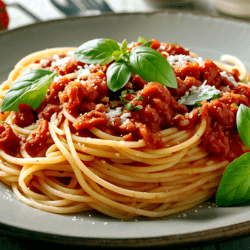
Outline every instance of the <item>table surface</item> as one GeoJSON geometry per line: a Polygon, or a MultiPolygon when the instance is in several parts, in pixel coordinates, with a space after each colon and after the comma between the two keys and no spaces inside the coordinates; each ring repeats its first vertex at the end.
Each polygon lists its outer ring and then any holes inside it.
{"type": "MultiPolygon", "coordinates": [[[[48,0],[3,0],[7,4],[7,8],[10,18],[9,29],[13,29],[30,24],[37,22],[55,19],[64,18],[68,16],[58,9],[48,0]]],[[[35,239],[27,239],[16,236],[11,236],[6,232],[0,232],[0,250],[20,250],[33,249],[39,247],[60,247],[60,249],[68,249],[69,245],[61,245],[54,243],[43,242],[35,239]]],[[[193,244],[188,246],[168,247],[166,249],[174,249],[207,250],[222,250],[231,249],[235,250],[246,249],[250,249],[250,236],[240,238],[236,237],[226,241],[221,240],[215,243],[206,242],[193,244]]],[[[106,1],[114,13],[125,12],[150,12],[159,9],[159,6],[154,5],[145,0],[106,0],[106,1]]],[[[216,9],[216,0],[197,0],[195,1],[188,1],[182,6],[178,6],[178,10],[186,10],[192,12],[206,13],[216,15],[224,15],[216,9]]],[[[98,10],[85,10],[84,15],[94,15],[102,13],[98,10]]],[[[160,6],[164,9],[176,9],[176,6],[160,6]]],[[[82,246],[70,246],[70,250],[82,249],[82,246]]],[[[108,11],[108,8],[101,10],[104,11],[108,11]]],[[[83,247],[89,249],[94,247],[83,247]]],[[[164,247],[153,247],[160,249],[164,247]]]]}

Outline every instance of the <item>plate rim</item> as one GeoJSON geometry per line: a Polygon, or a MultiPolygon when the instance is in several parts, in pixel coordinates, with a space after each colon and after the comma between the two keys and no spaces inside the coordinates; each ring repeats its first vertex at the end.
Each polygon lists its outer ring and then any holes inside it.
{"type": "Polygon", "coordinates": [[[170,247],[173,246],[194,245],[194,243],[197,248],[197,243],[204,243],[209,242],[209,244],[218,242],[225,241],[232,239],[232,237],[237,238],[243,237],[249,235],[250,231],[250,222],[248,221],[232,225],[190,233],[169,235],[163,236],[131,238],[102,238],[80,237],[67,236],[63,235],[46,233],[25,229],[5,224],[0,222],[0,233],[11,236],[23,239],[27,239],[38,240],[42,242],[49,243],[57,243],[65,245],[84,246],[91,246],[114,247],[141,247],[166,246],[170,247]]]}
{"type": "MultiPolygon", "coordinates": [[[[98,246],[115,247],[132,247],[161,246],[191,245],[200,242],[207,242],[211,243],[229,239],[232,237],[240,237],[248,235],[250,232],[250,220],[248,221],[226,226],[189,233],[169,235],[140,238],[96,238],[73,236],[66,236],[64,235],[40,232],[6,224],[7,223],[0,222],[0,232],[9,235],[20,238],[29,238],[46,242],[63,244],[68,245],[98,246]]],[[[179,14],[195,16],[207,17],[215,19],[220,19],[250,25],[250,20],[240,19],[236,19],[232,17],[196,12],[173,10],[157,10],[150,12],[137,12],[129,13],[125,12],[117,13],[106,13],[90,16],[71,16],[67,18],[60,18],[31,24],[4,31],[0,33],[0,40],[3,37],[25,30],[39,26],[44,26],[48,24],[64,22],[68,22],[76,20],[106,17],[138,16],[139,15],[144,16],[164,14],[179,14]]]]}
{"type": "Polygon", "coordinates": [[[1,32],[0,33],[0,37],[5,35],[8,34],[21,31],[22,29],[26,29],[31,28],[35,26],[45,25],[47,24],[59,22],[70,21],[81,19],[87,19],[103,17],[122,16],[144,15],[148,16],[148,15],[169,14],[179,14],[199,16],[208,17],[218,19],[222,19],[230,21],[248,24],[250,24],[250,20],[242,19],[233,17],[226,15],[218,15],[206,13],[198,12],[192,12],[184,10],[162,10],[161,9],[157,10],[144,12],[126,12],[112,13],[108,12],[89,16],[69,16],[65,18],[58,18],[50,20],[39,22],[37,22],[23,26],[19,27],[9,30],[8,29],[1,32]]]}

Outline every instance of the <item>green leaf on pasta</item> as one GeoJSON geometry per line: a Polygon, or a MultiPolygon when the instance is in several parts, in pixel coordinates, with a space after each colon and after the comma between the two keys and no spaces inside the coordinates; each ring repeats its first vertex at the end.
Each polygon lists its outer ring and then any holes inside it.
{"type": "Polygon", "coordinates": [[[19,111],[18,106],[19,104],[23,103],[28,105],[34,109],[38,108],[41,104],[46,95],[48,88],[50,84],[56,75],[58,73],[47,70],[41,69],[34,69],[27,72],[20,77],[16,80],[14,82],[12,86],[6,94],[3,101],[1,108],[1,112],[6,111],[19,111]]]}

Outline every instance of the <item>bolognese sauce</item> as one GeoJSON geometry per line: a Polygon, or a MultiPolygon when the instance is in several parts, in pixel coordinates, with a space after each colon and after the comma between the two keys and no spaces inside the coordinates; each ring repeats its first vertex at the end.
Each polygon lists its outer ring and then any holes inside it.
{"type": "MultiPolygon", "coordinates": [[[[12,188],[18,199],[30,206],[52,213],[73,213],[95,209],[114,218],[129,219],[135,216],[162,217],[188,209],[210,198],[215,194],[226,167],[236,158],[249,151],[242,141],[237,130],[236,114],[243,105],[250,107],[250,88],[240,80],[244,79],[249,81],[249,74],[240,67],[233,69],[212,61],[203,59],[177,44],[165,43],[152,39],[145,43],[152,48],[143,52],[150,50],[163,64],[167,61],[170,71],[165,71],[173,75],[174,82],[166,86],[159,81],[142,79],[142,72],[134,70],[129,73],[128,80],[113,93],[109,84],[110,70],[116,61],[110,61],[106,64],[94,64],[78,61],[74,55],[75,48],[58,48],[41,51],[27,56],[18,63],[0,91],[3,102],[12,105],[12,99],[5,98],[18,78],[29,74],[24,71],[41,72],[52,75],[44,93],[44,98],[34,108],[22,102],[14,109],[5,109],[0,115],[0,144],[1,180],[12,188]]],[[[140,46],[144,46],[143,42],[136,42],[127,45],[127,56],[140,46]]]]}
{"type": "MultiPolygon", "coordinates": [[[[39,108],[33,111],[25,104],[19,106],[20,112],[15,115],[14,123],[21,127],[31,125],[36,119],[49,121],[54,113],[59,114],[64,106],[69,113],[77,119],[72,126],[81,134],[84,130],[94,126],[115,136],[122,136],[125,141],[144,140],[149,149],[159,149],[165,146],[157,132],[176,125],[180,130],[191,130],[199,123],[202,117],[206,117],[207,125],[203,138],[203,146],[210,152],[232,160],[243,154],[242,150],[232,150],[236,145],[241,143],[241,138],[237,135],[236,122],[236,115],[237,109],[233,104],[238,105],[242,103],[249,106],[250,88],[233,83],[221,74],[222,70],[211,60],[204,60],[197,62],[183,61],[173,68],[178,85],[177,89],[165,87],[158,83],[145,81],[138,75],[132,75],[124,90],[134,90],[129,92],[122,97],[124,102],[130,102],[132,107],[140,106],[139,110],[127,110],[119,97],[120,93],[113,93],[108,90],[106,72],[109,65],[91,65],[89,76],[70,81],[65,75],[83,68],[86,64],[78,61],[64,53],[35,61],[44,69],[58,71],[59,76],[57,81],[53,81],[44,100],[39,108]],[[204,81],[207,81],[207,85],[214,86],[221,91],[221,96],[215,100],[202,102],[200,107],[190,107],[179,103],[178,99],[184,96],[192,88],[201,86],[204,81]],[[57,59],[62,60],[64,64],[56,63],[57,59]]],[[[167,60],[169,56],[184,55],[189,57],[189,51],[178,45],[167,43],[161,43],[153,38],[151,47],[161,53],[167,60]]],[[[230,74],[235,82],[239,82],[239,73],[235,68],[230,74]]],[[[38,132],[35,140],[44,141],[38,132]]],[[[130,48],[142,45],[134,42],[130,48]]]]}

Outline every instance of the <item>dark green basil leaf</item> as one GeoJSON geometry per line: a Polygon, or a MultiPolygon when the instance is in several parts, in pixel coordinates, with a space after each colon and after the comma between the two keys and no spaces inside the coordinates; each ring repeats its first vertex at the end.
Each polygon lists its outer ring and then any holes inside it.
{"type": "Polygon", "coordinates": [[[240,136],[240,137],[247,147],[250,149],[250,112],[250,108],[249,108],[243,104],[240,104],[239,108],[237,112],[236,121],[238,132],[240,136]]]}
{"type": "Polygon", "coordinates": [[[153,42],[151,41],[147,41],[149,42],[145,42],[142,46],[146,47],[150,47],[151,46],[153,42]]]}
{"type": "Polygon", "coordinates": [[[6,111],[19,111],[18,105],[22,103],[26,104],[30,106],[34,109],[38,108],[45,97],[49,86],[52,81],[57,73],[51,71],[40,69],[34,69],[27,72],[20,77],[16,80],[14,82],[12,86],[6,94],[3,101],[1,108],[1,112],[6,111]]]}
{"type": "Polygon", "coordinates": [[[135,73],[140,75],[142,79],[149,82],[153,81],[161,84],[168,87],[177,88],[177,84],[176,80],[175,75],[170,65],[166,59],[158,52],[151,48],[146,47],[142,46],[138,46],[131,50],[129,57],[129,63],[131,67],[135,73]]]}
{"type": "Polygon", "coordinates": [[[200,102],[195,102],[195,108],[202,106],[202,103],[200,102]]]}
{"type": "Polygon", "coordinates": [[[106,64],[112,61],[113,60],[112,55],[114,51],[120,50],[120,48],[116,41],[115,41],[111,39],[107,39],[101,38],[102,39],[97,39],[91,40],[81,45],[74,53],[74,57],[79,61],[90,64],[106,64]]]}
{"type": "Polygon", "coordinates": [[[128,65],[124,62],[119,61],[113,63],[108,67],[107,74],[107,82],[109,89],[113,91],[114,92],[124,87],[129,80],[131,76],[131,70],[128,65]]]}
{"type": "Polygon", "coordinates": [[[216,205],[219,206],[229,206],[229,205],[242,203],[248,201],[250,198],[250,153],[246,153],[241,156],[230,163],[224,172],[223,176],[219,185],[216,195],[216,205]]]}

